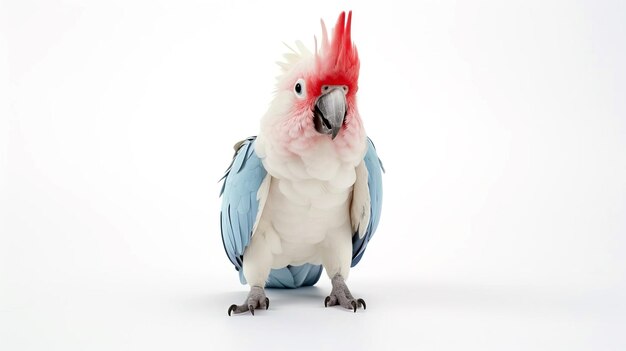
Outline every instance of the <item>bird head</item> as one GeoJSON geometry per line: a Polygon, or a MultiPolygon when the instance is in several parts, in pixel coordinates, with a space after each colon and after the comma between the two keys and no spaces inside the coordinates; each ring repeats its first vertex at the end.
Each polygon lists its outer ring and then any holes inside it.
{"type": "Polygon", "coordinates": [[[321,20],[322,30],[321,45],[319,46],[316,38],[314,52],[309,51],[301,42],[296,42],[296,48],[284,55],[286,62],[278,62],[283,70],[278,78],[276,94],[268,112],[262,122],[262,130],[272,134],[284,145],[291,144],[290,149],[304,148],[321,141],[331,141],[342,144],[355,142],[364,137],[356,104],[356,94],[358,90],[359,60],[357,50],[351,39],[351,27],[352,13],[341,12],[329,39],[325,24],[321,20]]]}

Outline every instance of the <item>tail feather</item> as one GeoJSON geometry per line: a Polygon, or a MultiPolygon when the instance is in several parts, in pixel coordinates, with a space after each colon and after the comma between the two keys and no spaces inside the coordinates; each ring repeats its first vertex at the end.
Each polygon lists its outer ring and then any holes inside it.
{"type": "Polygon", "coordinates": [[[322,265],[317,265],[306,264],[299,266],[289,266],[279,269],[272,269],[266,283],[266,288],[295,288],[314,285],[320,278],[322,271],[322,265]]]}

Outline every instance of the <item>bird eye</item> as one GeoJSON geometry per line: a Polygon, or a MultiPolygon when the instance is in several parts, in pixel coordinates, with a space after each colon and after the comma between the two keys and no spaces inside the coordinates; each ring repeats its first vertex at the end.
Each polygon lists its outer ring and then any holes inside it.
{"type": "Polygon", "coordinates": [[[304,79],[300,78],[301,79],[298,79],[294,87],[294,91],[296,96],[300,98],[304,98],[306,94],[305,83],[304,79]]]}

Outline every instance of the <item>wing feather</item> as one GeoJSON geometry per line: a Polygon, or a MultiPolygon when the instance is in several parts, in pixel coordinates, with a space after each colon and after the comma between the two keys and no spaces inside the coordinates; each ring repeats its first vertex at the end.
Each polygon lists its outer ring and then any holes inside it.
{"type": "Polygon", "coordinates": [[[254,147],[255,137],[250,137],[235,145],[236,151],[232,162],[223,178],[223,184],[221,193],[222,203],[220,219],[222,238],[225,250],[228,257],[238,271],[242,270],[243,253],[248,245],[257,221],[261,217],[257,215],[259,202],[257,195],[260,186],[267,174],[260,160],[254,153],[254,147]]]}
{"type": "Polygon", "coordinates": [[[359,235],[358,227],[353,236],[353,251],[351,267],[355,267],[361,259],[369,242],[376,231],[380,218],[382,207],[382,197],[383,193],[382,182],[382,173],[384,170],[382,163],[378,157],[375,147],[371,139],[368,138],[368,149],[364,158],[364,162],[367,169],[368,177],[368,186],[370,201],[370,213],[368,225],[364,235],[359,235]]]}

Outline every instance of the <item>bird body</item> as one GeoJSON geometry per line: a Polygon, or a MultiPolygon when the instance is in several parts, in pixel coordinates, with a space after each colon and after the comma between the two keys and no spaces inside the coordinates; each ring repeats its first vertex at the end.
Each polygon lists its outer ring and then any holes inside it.
{"type": "Polygon", "coordinates": [[[353,190],[357,177],[356,169],[362,161],[366,150],[365,136],[351,152],[336,149],[336,145],[328,138],[303,151],[299,154],[294,153],[286,157],[280,157],[270,154],[277,152],[272,148],[268,148],[261,134],[257,140],[256,150],[268,172],[266,184],[268,188],[264,206],[251,242],[250,250],[253,257],[263,260],[263,254],[256,256],[254,250],[268,252],[262,265],[256,261],[249,266],[244,262],[244,273],[251,284],[262,284],[265,279],[265,269],[270,268],[278,269],[288,265],[297,266],[307,263],[318,265],[330,260],[330,257],[341,257],[343,262],[332,262],[334,269],[328,274],[339,273],[339,266],[345,266],[344,276],[348,276],[352,250],[352,229],[350,211],[353,190]],[[334,251],[332,256],[328,251],[334,251]],[[257,278],[251,281],[251,276],[257,278]]]}

